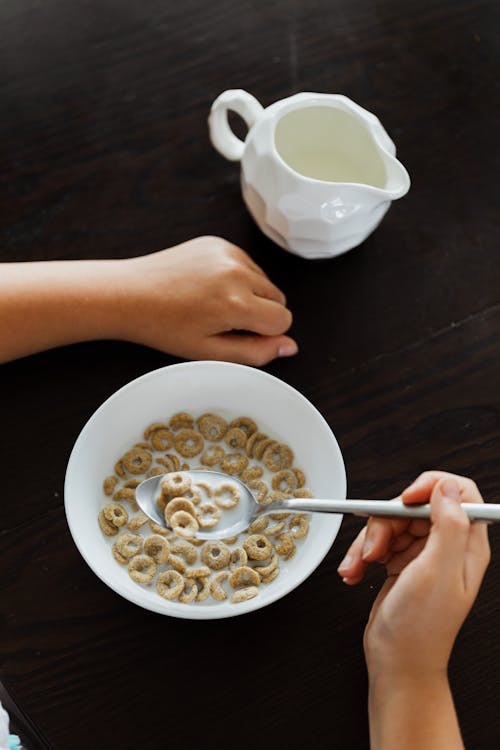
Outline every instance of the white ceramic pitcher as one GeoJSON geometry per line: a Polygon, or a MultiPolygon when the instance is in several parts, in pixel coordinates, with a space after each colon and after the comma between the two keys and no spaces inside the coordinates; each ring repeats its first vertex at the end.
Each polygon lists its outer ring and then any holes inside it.
{"type": "Polygon", "coordinates": [[[209,118],[210,137],[215,148],[229,160],[241,161],[241,186],[246,205],[261,230],[281,247],[305,258],[333,257],[359,245],[377,226],[388,209],[391,201],[405,195],[411,183],[407,171],[395,157],[395,146],[376,116],[342,95],[300,93],[277,102],[264,109],[253,96],[242,90],[227,90],[214,101],[209,118]],[[249,129],[244,143],[230,129],[227,116],[231,109],[243,118],[249,129]]]}

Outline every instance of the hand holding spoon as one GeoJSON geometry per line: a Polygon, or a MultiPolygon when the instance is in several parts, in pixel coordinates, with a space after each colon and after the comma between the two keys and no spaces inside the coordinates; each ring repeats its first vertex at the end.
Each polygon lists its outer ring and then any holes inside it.
{"type": "MultiPolygon", "coordinates": [[[[214,487],[221,484],[233,483],[240,491],[240,501],[236,507],[224,512],[222,521],[216,528],[198,531],[195,538],[203,540],[215,540],[234,536],[246,530],[253,521],[263,515],[279,512],[312,512],[341,514],[350,513],[361,516],[376,516],[430,519],[430,504],[410,506],[397,499],[390,502],[386,501],[288,498],[265,505],[257,503],[251,490],[239,479],[220,472],[200,470],[191,470],[180,474],[189,476],[194,484],[202,482],[214,487]]],[[[158,525],[169,528],[163,513],[157,505],[156,500],[160,492],[160,484],[165,475],[158,475],[145,480],[136,488],[136,500],[142,511],[158,525]]],[[[500,522],[500,504],[492,504],[462,503],[462,508],[471,521],[500,522]]]]}

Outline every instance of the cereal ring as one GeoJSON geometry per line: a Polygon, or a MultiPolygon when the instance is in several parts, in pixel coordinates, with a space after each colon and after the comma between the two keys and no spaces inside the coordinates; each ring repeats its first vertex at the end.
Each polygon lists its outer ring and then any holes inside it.
{"type": "Polygon", "coordinates": [[[238,535],[220,540],[227,544],[225,545],[230,545],[235,543],[238,539],[238,535]]]}
{"type": "Polygon", "coordinates": [[[129,502],[133,504],[135,503],[135,489],[122,487],[114,492],[113,496],[113,500],[121,501],[125,501],[129,502]]]}
{"type": "Polygon", "coordinates": [[[138,513],[140,514],[134,516],[128,523],[127,526],[131,531],[136,531],[148,522],[148,516],[142,512],[138,513]]]}
{"type": "Polygon", "coordinates": [[[128,559],[130,559],[138,554],[142,551],[143,543],[143,537],[129,532],[124,532],[117,539],[113,546],[120,555],[128,559]]]}
{"type": "Polygon", "coordinates": [[[197,487],[204,491],[207,497],[210,498],[212,497],[212,487],[206,482],[196,482],[195,485],[197,487]]]}
{"type": "Polygon", "coordinates": [[[130,473],[136,475],[145,473],[150,468],[152,461],[152,456],[150,452],[145,450],[142,448],[133,448],[126,452],[122,459],[124,468],[130,473]]]}
{"type": "Polygon", "coordinates": [[[279,565],[279,558],[277,554],[274,554],[271,561],[267,566],[259,567],[255,567],[254,570],[258,573],[261,578],[264,578],[270,575],[279,565]]]}
{"type": "Polygon", "coordinates": [[[123,488],[135,490],[142,481],[141,479],[133,479],[131,478],[124,482],[123,487],[123,488]]]}
{"type": "Polygon", "coordinates": [[[210,576],[211,572],[210,568],[206,566],[198,566],[200,567],[188,569],[185,574],[186,578],[202,578],[210,576]]]}
{"type": "Polygon", "coordinates": [[[196,518],[201,528],[213,528],[219,521],[221,514],[221,510],[211,503],[204,503],[196,508],[196,518]]]}
{"type": "Polygon", "coordinates": [[[198,554],[196,548],[191,543],[184,539],[180,539],[171,544],[171,549],[174,554],[183,556],[186,562],[191,565],[196,561],[198,554]]]}
{"type": "Polygon", "coordinates": [[[285,556],[289,554],[293,549],[295,547],[292,536],[287,532],[280,534],[277,538],[278,543],[275,547],[277,553],[281,556],[285,556]]]}
{"type": "Polygon", "coordinates": [[[168,500],[168,496],[161,494],[156,499],[156,504],[158,507],[160,511],[164,513],[168,500]]]}
{"type": "Polygon", "coordinates": [[[241,603],[245,601],[249,600],[257,596],[259,592],[258,588],[254,586],[250,586],[238,590],[233,593],[231,599],[231,603],[241,603]]]}
{"type": "Polygon", "coordinates": [[[291,469],[295,475],[297,480],[297,488],[300,488],[304,486],[305,482],[305,476],[303,472],[295,467],[291,469]]]}
{"type": "Polygon", "coordinates": [[[241,416],[232,420],[229,426],[231,428],[237,428],[242,430],[246,433],[247,437],[251,436],[255,432],[257,431],[257,424],[253,420],[248,417],[241,416]]]}
{"type": "Polygon", "coordinates": [[[174,570],[169,570],[160,574],[157,580],[156,589],[159,595],[168,600],[172,600],[178,597],[183,591],[185,583],[181,574],[174,570]]]}
{"type": "Polygon", "coordinates": [[[126,473],[123,465],[123,461],[120,459],[121,460],[117,461],[114,467],[115,474],[122,478],[126,478],[126,473]]]}
{"type": "Polygon", "coordinates": [[[146,474],[146,478],[149,478],[155,476],[163,475],[167,473],[168,472],[164,469],[157,466],[153,466],[146,474]]]}
{"type": "Polygon", "coordinates": [[[107,521],[108,521],[118,528],[128,523],[128,514],[124,507],[118,504],[114,503],[110,503],[103,508],[103,514],[107,521]]]}
{"type": "Polygon", "coordinates": [[[123,565],[127,565],[129,561],[129,559],[124,556],[120,553],[116,547],[115,543],[112,547],[112,554],[115,560],[119,563],[123,565]]]}
{"type": "Polygon", "coordinates": [[[148,426],[144,432],[144,437],[146,441],[150,439],[151,434],[159,430],[164,429],[168,429],[168,425],[163,423],[155,422],[148,426]]]}
{"type": "Polygon", "coordinates": [[[179,556],[175,554],[170,554],[167,561],[172,567],[174,569],[181,574],[183,574],[186,572],[187,566],[183,559],[179,556]]]}
{"type": "Polygon", "coordinates": [[[218,540],[205,543],[201,549],[200,557],[202,562],[214,570],[220,570],[224,568],[229,564],[231,553],[230,548],[223,542],[218,540]]]}
{"type": "Polygon", "coordinates": [[[262,478],[263,473],[263,469],[259,466],[255,465],[246,469],[241,473],[240,478],[243,482],[247,483],[254,480],[262,478]]]}
{"type": "Polygon", "coordinates": [[[188,538],[195,536],[199,529],[199,524],[195,517],[183,510],[177,510],[171,517],[171,526],[174,533],[181,537],[188,538]]]}
{"type": "Polygon", "coordinates": [[[251,534],[257,534],[264,531],[267,527],[269,522],[268,516],[265,515],[261,515],[254,520],[250,525],[248,530],[249,530],[251,534]]]}
{"type": "Polygon", "coordinates": [[[258,586],[260,582],[260,577],[258,572],[252,568],[247,566],[242,566],[233,571],[230,576],[229,581],[232,588],[236,588],[240,586],[250,586],[248,585],[258,586]]]}
{"type": "Polygon", "coordinates": [[[175,448],[180,455],[187,458],[193,457],[201,453],[204,447],[204,442],[200,433],[192,429],[182,429],[175,437],[175,448]]]}
{"type": "Polygon", "coordinates": [[[284,558],[287,562],[288,561],[294,557],[296,553],[296,547],[294,544],[292,548],[285,556],[284,558]]]}
{"type": "Polygon", "coordinates": [[[153,535],[148,537],[147,537],[144,543],[144,550],[145,554],[152,558],[157,564],[166,563],[170,553],[170,544],[165,538],[160,535],[153,535]]]}
{"type": "Polygon", "coordinates": [[[194,424],[194,418],[190,414],[183,412],[179,412],[172,416],[169,422],[169,427],[174,431],[176,431],[185,428],[189,429],[193,428],[194,424]]]}
{"type": "Polygon", "coordinates": [[[269,513],[269,518],[273,520],[283,520],[291,516],[290,512],[279,512],[277,513],[269,513]]]}
{"type": "Polygon", "coordinates": [[[293,452],[288,445],[278,443],[268,447],[263,454],[263,462],[270,471],[275,472],[290,468],[293,462],[294,456],[293,452]]]}
{"type": "Polygon", "coordinates": [[[212,467],[216,465],[224,458],[225,452],[223,448],[219,446],[209,446],[205,452],[201,455],[200,461],[203,465],[207,466],[212,467]]]}
{"type": "Polygon", "coordinates": [[[158,534],[162,536],[168,537],[172,531],[168,528],[166,528],[150,520],[149,522],[149,526],[151,530],[154,534],[158,534]]]}
{"type": "Polygon", "coordinates": [[[240,567],[246,566],[248,559],[245,549],[241,547],[236,547],[231,553],[229,566],[231,570],[235,570],[240,567]]]}
{"type": "Polygon", "coordinates": [[[267,576],[261,579],[261,583],[266,584],[271,583],[278,576],[280,572],[280,568],[278,567],[267,576]]]}
{"type": "Polygon", "coordinates": [[[151,452],[152,448],[149,442],[137,442],[139,443],[135,443],[133,447],[136,448],[141,448],[151,452]]]}
{"type": "Polygon", "coordinates": [[[313,495],[311,491],[306,488],[302,488],[295,490],[293,494],[295,498],[313,498],[313,495]]]}
{"type": "Polygon", "coordinates": [[[277,442],[271,438],[267,438],[261,441],[260,441],[255,445],[253,454],[256,459],[261,460],[266,449],[272,446],[277,445],[277,442]]]}
{"type": "Polygon", "coordinates": [[[220,571],[214,575],[210,582],[210,592],[213,598],[218,601],[223,601],[227,599],[227,595],[222,586],[223,582],[228,578],[229,574],[227,571],[220,571]]]}
{"type": "Polygon", "coordinates": [[[266,505],[276,502],[288,499],[290,497],[290,493],[286,492],[282,492],[277,490],[272,490],[274,491],[270,492],[266,499],[266,505]]]}
{"type": "Polygon", "coordinates": [[[166,451],[172,447],[174,443],[174,438],[173,434],[169,429],[162,428],[153,432],[151,438],[151,442],[154,449],[162,452],[166,451]]]}
{"type": "Polygon", "coordinates": [[[267,438],[266,434],[258,432],[254,432],[247,440],[245,449],[247,457],[252,458],[254,454],[254,450],[255,444],[259,441],[267,438]]]}
{"type": "Polygon", "coordinates": [[[228,430],[224,436],[224,440],[228,446],[234,450],[238,450],[244,448],[248,437],[245,431],[244,431],[236,427],[228,430]]]}
{"type": "Polygon", "coordinates": [[[273,546],[269,539],[265,536],[260,534],[252,534],[243,542],[243,546],[250,560],[264,560],[270,557],[273,549],[273,546]]]}
{"type": "Polygon", "coordinates": [[[183,511],[195,518],[196,509],[191,500],[183,497],[176,497],[169,501],[165,509],[165,519],[168,525],[172,526],[171,522],[173,514],[179,511],[183,511]]]}
{"type": "Polygon", "coordinates": [[[192,488],[182,495],[184,496],[183,497],[190,500],[194,505],[199,505],[202,499],[201,492],[196,489],[192,488]]]}
{"type": "Polygon", "coordinates": [[[104,514],[103,510],[101,510],[98,515],[98,522],[101,529],[103,533],[107,536],[115,536],[118,532],[118,528],[114,524],[107,520],[104,514]]]}
{"type": "Polygon", "coordinates": [[[115,476],[109,476],[104,479],[103,484],[103,488],[105,495],[109,496],[112,495],[118,481],[118,478],[115,476]]]}
{"type": "Polygon", "coordinates": [[[297,478],[294,472],[288,469],[281,470],[274,474],[271,483],[274,490],[285,492],[289,491],[290,492],[294,491],[297,487],[297,478]]]}
{"type": "Polygon", "coordinates": [[[281,521],[279,522],[273,526],[266,529],[266,534],[269,536],[274,536],[282,532],[285,528],[285,521],[281,521]]]}
{"type": "Polygon", "coordinates": [[[206,600],[210,594],[210,581],[209,577],[204,577],[200,579],[196,579],[197,584],[198,588],[198,594],[195,600],[199,602],[206,600]]]}
{"type": "Polygon", "coordinates": [[[197,582],[193,579],[187,579],[184,583],[184,588],[178,598],[179,602],[187,604],[191,603],[197,598],[198,590],[197,582]]]}
{"type": "Polygon", "coordinates": [[[289,522],[289,532],[293,538],[298,539],[302,539],[307,535],[309,528],[309,520],[306,516],[302,515],[294,515],[289,522]]]}
{"type": "Polygon", "coordinates": [[[163,493],[172,497],[180,497],[190,490],[191,486],[191,477],[187,474],[179,472],[167,473],[160,483],[160,486],[163,493]]]}
{"type": "Polygon", "coordinates": [[[266,497],[268,492],[268,488],[266,483],[260,480],[252,480],[248,483],[248,487],[251,489],[257,503],[264,503],[266,497]]]}
{"type": "Polygon", "coordinates": [[[239,488],[235,485],[229,482],[224,482],[215,488],[215,502],[218,507],[226,510],[234,508],[239,502],[241,497],[239,488]]]}
{"type": "Polygon", "coordinates": [[[198,429],[204,438],[212,442],[218,442],[223,438],[228,428],[228,424],[222,417],[213,414],[207,413],[198,418],[197,423],[198,429]]]}
{"type": "Polygon", "coordinates": [[[138,583],[148,584],[152,581],[156,573],[156,564],[152,557],[145,555],[138,555],[131,560],[128,566],[128,571],[131,578],[138,583]]]}
{"type": "Polygon", "coordinates": [[[236,453],[234,454],[228,454],[221,460],[220,465],[223,472],[232,475],[238,475],[248,466],[249,460],[247,457],[240,453],[236,453]]]}

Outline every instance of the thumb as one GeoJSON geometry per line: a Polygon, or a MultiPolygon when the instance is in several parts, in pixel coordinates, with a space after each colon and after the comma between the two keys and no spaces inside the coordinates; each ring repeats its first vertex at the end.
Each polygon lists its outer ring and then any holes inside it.
{"type": "Polygon", "coordinates": [[[460,486],[454,478],[444,478],[437,483],[433,489],[430,501],[431,507],[431,518],[432,524],[425,552],[435,557],[441,571],[453,569],[462,576],[465,555],[469,537],[470,523],[460,504],[460,486]]]}
{"type": "Polygon", "coordinates": [[[293,339],[285,335],[271,336],[265,336],[257,334],[239,333],[225,333],[212,336],[207,343],[207,351],[209,358],[257,366],[261,366],[278,357],[286,357],[295,355],[298,351],[298,346],[293,339]]]}

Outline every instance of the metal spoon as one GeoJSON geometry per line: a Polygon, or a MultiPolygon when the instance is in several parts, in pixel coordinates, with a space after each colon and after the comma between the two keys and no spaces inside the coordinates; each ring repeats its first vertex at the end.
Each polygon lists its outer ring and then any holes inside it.
{"type": "MultiPolygon", "coordinates": [[[[345,500],[293,498],[277,501],[267,505],[258,504],[251,490],[238,478],[214,471],[192,470],[180,474],[189,475],[194,483],[203,482],[213,486],[223,483],[233,483],[240,489],[241,497],[236,508],[224,511],[223,518],[227,519],[227,523],[212,529],[197,532],[196,538],[203,540],[214,540],[234,536],[247,529],[252,522],[259,517],[266,514],[286,511],[295,512],[312,512],[341,514],[350,513],[360,516],[374,516],[430,519],[430,504],[412,506],[404,505],[399,498],[392,501],[345,500]]],[[[160,489],[160,483],[165,474],[145,479],[136,489],[136,500],[142,511],[157,524],[166,528],[170,528],[156,502],[160,489]]],[[[471,521],[500,522],[500,504],[461,503],[463,509],[471,521]]]]}

